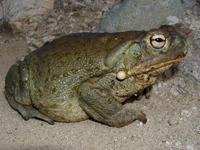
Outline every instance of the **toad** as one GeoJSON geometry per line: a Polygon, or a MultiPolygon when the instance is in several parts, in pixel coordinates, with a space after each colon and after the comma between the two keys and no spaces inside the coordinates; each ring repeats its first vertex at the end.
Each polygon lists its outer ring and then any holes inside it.
{"type": "Polygon", "coordinates": [[[40,48],[27,55],[24,60],[13,65],[8,72],[5,81],[5,95],[11,107],[19,112],[25,120],[33,117],[46,121],[52,125],[54,121],[61,122],[73,122],[85,120],[90,117],[99,122],[115,127],[121,127],[129,124],[136,120],[146,123],[146,115],[140,110],[134,107],[134,103],[122,103],[135,94],[140,92],[154,83],[159,75],[168,69],[174,64],[183,60],[186,55],[187,51],[185,47],[186,43],[186,39],[182,34],[177,31],[176,27],[165,25],[157,29],[153,29],[149,31],[132,31],[113,33],[78,33],[70,34],[54,40],[46,44],[40,48]]]}

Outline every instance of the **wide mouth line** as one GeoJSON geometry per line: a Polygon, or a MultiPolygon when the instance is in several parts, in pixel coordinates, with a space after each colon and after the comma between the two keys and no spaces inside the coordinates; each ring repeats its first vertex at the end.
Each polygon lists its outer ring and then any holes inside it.
{"type": "Polygon", "coordinates": [[[160,63],[153,65],[148,65],[150,66],[146,65],[143,65],[135,67],[134,69],[138,69],[149,68],[153,68],[151,69],[156,68],[160,68],[160,66],[162,66],[174,63],[178,62],[184,59],[186,57],[180,57],[176,59],[175,59],[160,63]]]}
{"type": "Polygon", "coordinates": [[[152,65],[140,65],[133,68],[132,69],[131,71],[128,71],[128,75],[139,74],[145,72],[153,71],[154,70],[162,67],[165,66],[176,63],[181,61],[186,57],[184,56],[180,57],[179,57],[175,59],[174,59],[164,62],[152,65]]]}

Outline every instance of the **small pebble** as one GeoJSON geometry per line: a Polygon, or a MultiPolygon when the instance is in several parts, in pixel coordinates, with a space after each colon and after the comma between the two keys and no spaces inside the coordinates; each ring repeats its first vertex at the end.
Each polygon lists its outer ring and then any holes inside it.
{"type": "Polygon", "coordinates": [[[62,1],[56,1],[54,4],[55,7],[59,9],[62,9],[64,5],[62,1]]]}
{"type": "Polygon", "coordinates": [[[179,23],[179,18],[175,16],[169,16],[168,15],[167,20],[170,25],[173,25],[179,23]]]}
{"type": "Polygon", "coordinates": [[[37,22],[39,23],[43,21],[43,17],[41,16],[36,16],[29,19],[29,21],[30,23],[37,22]]]}
{"type": "Polygon", "coordinates": [[[35,35],[35,31],[31,31],[27,33],[27,36],[32,37],[35,35]]]}
{"type": "Polygon", "coordinates": [[[164,142],[168,145],[172,145],[172,143],[168,141],[164,142]]]}
{"type": "Polygon", "coordinates": [[[44,37],[42,39],[43,43],[49,42],[53,40],[54,38],[55,40],[55,36],[54,36],[48,35],[50,36],[44,37]]]}
{"type": "Polygon", "coordinates": [[[17,32],[21,32],[23,27],[22,23],[20,22],[14,22],[11,24],[13,31],[17,32]]]}
{"type": "Polygon", "coordinates": [[[39,23],[35,22],[30,24],[25,24],[23,30],[26,32],[31,30],[35,30],[37,28],[38,24],[39,23]]]}
{"type": "Polygon", "coordinates": [[[48,14],[52,17],[54,17],[58,15],[59,14],[55,11],[53,10],[48,14]]]}
{"type": "Polygon", "coordinates": [[[57,23],[57,20],[53,18],[48,18],[48,22],[51,23],[57,23]]]}
{"type": "Polygon", "coordinates": [[[179,141],[178,141],[174,144],[177,146],[181,146],[183,144],[179,141]]]}
{"type": "Polygon", "coordinates": [[[187,145],[186,148],[188,150],[194,150],[194,147],[190,145],[187,145]]]}
{"type": "Polygon", "coordinates": [[[189,111],[187,110],[182,110],[181,113],[182,116],[187,116],[189,113],[189,111]]]}

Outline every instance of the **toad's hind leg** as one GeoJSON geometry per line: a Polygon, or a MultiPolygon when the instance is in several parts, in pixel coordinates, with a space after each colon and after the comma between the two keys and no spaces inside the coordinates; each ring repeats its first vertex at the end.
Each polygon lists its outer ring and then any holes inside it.
{"type": "Polygon", "coordinates": [[[51,124],[53,124],[53,120],[49,118],[41,113],[35,108],[32,105],[32,104],[29,93],[29,70],[28,66],[25,61],[21,61],[23,62],[19,62],[19,65],[15,64],[10,68],[7,74],[5,81],[5,95],[11,107],[19,112],[25,120],[27,120],[31,118],[38,118],[46,121],[51,124]]]}
{"type": "Polygon", "coordinates": [[[37,118],[45,121],[48,122],[48,123],[53,125],[54,123],[54,121],[48,117],[39,112],[37,109],[30,105],[31,106],[27,105],[24,105],[17,102],[15,100],[11,94],[6,91],[8,90],[5,90],[5,95],[8,101],[8,102],[12,108],[19,112],[21,115],[25,120],[29,120],[31,118],[37,118]]]}

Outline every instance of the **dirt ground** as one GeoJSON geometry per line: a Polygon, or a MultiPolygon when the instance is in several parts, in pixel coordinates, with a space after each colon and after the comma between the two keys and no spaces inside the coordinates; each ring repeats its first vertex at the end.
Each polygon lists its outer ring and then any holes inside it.
{"type": "Polygon", "coordinates": [[[199,82],[189,75],[186,75],[180,71],[176,71],[173,75],[162,76],[159,80],[153,87],[151,92],[151,96],[148,100],[144,97],[139,101],[135,101],[135,106],[141,109],[147,116],[148,122],[144,125],[138,121],[136,121],[127,126],[120,128],[115,128],[107,126],[89,119],[85,121],[73,123],[55,123],[55,125],[49,125],[48,123],[35,119],[30,119],[29,121],[25,121],[19,114],[10,107],[4,95],[3,90],[4,92],[5,77],[8,70],[17,60],[22,60],[28,53],[29,46],[24,38],[20,34],[16,35],[11,32],[3,31],[0,35],[0,116],[0,150],[66,150],[147,150],[200,150],[200,89],[199,82]]]}
{"type": "Polygon", "coordinates": [[[31,119],[28,121],[24,121],[20,115],[10,107],[4,96],[4,80],[9,67],[27,54],[27,48],[26,41],[21,37],[17,37],[11,33],[4,32],[0,36],[0,68],[0,116],[0,149],[39,150],[53,149],[70,150],[103,150],[128,150],[132,149],[136,150],[196,150],[200,149],[200,119],[199,108],[200,99],[199,86],[193,78],[189,76],[185,76],[179,72],[167,79],[162,79],[153,87],[150,99],[146,99],[143,97],[141,101],[136,101],[134,104],[146,113],[148,120],[147,124],[144,125],[137,121],[127,126],[120,128],[109,127],[91,120],[73,123],[55,123],[55,125],[50,125],[45,122],[35,119],[31,119]]]}

